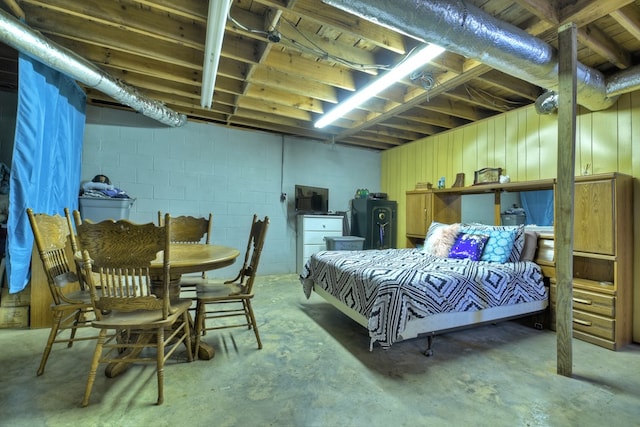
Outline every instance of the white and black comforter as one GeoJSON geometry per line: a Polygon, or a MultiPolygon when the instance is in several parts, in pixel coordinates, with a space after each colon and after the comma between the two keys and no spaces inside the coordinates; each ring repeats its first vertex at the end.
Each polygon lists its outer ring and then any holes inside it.
{"type": "Polygon", "coordinates": [[[371,344],[378,342],[384,347],[392,345],[402,333],[408,320],[446,312],[475,311],[491,307],[502,306],[547,299],[548,295],[539,266],[533,262],[499,263],[442,258],[429,255],[415,249],[390,249],[384,250],[349,251],[325,251],[314,254],[307,263],[300,278],[308,298],[313,286],[319,286],[349,307],[357,311],[367,318],[371,344]]]}

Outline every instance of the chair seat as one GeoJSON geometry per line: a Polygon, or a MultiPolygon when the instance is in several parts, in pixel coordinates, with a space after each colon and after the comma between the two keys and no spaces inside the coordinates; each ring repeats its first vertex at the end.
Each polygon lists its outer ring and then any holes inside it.
{"type": "Polygon", "coordinates": [[[129,312],[113,312],[102,316],[102,319],[93,321],[92,326],[97,328],[112,329],[154,329],[166,325],[170,325],[176,322],[178,318],[191,306],[192,301],[189,299],[181,299],[171,303],[170,313],[167,319],[162,320],[162,310],[140,310],[129,312]]]}
{"type": "Polygon", "coordinates": [[[83,305],[87,308],[92,308],[92,304],[91,297],[89,291],[85,291],[79,290],[80,291],[75,291],[65,294],[65,298],[72,302],[61,301],[60,304],[51,303],[53,304],[51,306],[52,310],[64,310],[77,309],[79,305],[83,305]]]}
{"type": "Polygon", "coordinates": [[[197,298],[202,300],[211,299],[221,299],[227,297],[235,299],[242,297],[249,297],[253,296],[244,293],[244,287],[237,284],[225,284],[221,282],[216,282],[208,281],[208,282],[198,285],[196,289],[197,298]]]}

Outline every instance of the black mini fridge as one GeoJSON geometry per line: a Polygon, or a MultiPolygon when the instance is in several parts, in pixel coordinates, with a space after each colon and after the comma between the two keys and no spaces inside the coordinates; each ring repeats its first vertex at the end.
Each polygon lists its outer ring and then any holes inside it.
{"type": "Polygon", "coordinates": [[[364,249],[379,249],[396,248],[397,220],[397,202],[395,201],[376,199],[366,199],[352,199],[351,224],[351,236],[364,237],[364,249]]]}

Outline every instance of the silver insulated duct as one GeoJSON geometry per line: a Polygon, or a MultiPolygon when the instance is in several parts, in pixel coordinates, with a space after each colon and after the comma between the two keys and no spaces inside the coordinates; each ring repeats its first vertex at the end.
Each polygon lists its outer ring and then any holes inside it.
{"type": "Polygon", "coordinates": [[[185,115],[176,112],[168,108],[161,103],[138,94],[135,89],[113,78],[90,62],[74,53],[52,42],[0,9],[0,40],[27,55],[58,71],[63,73],[88,86],[96,89],[125,105],[129,106],[135,110],[166,125],[176,127],[184,125],[187,119],[185,115]]]}
{"type": "MultiPolygon", "coordinates": [[[[558,63],[556,50],[552,46],[514,26],[494,18],[476,7],[461,0],[393,0],[323,0],[323,2],[339,8],[362,18],[423,41],[436,44],[450,51],[481,62],[512,76],[531,82],[548,90],[552,90],[558,86],[558,63]]],[[[611,106],[616,101],[607,96],[604,76],[598,71],[579,63],[577,71],[578,102],[592,111],[602,110],[611,106]]]]}
{"type": "Polygon", "coordinates": [[[612,75],[607,79],[606,86],[606,91],[609,96],[613,96],[627,93],[640,88],[640,66],[635,66],[618,72],[612,75]]]}

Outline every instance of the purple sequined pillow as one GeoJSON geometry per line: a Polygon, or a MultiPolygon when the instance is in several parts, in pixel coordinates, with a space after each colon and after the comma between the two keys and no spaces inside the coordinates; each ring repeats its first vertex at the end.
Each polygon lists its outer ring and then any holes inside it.
{"type": "Polygon", "coordinates": [[[480,260],[484,247],[489,237],[488,235],[474,234],[470,234],[460,233],[457,237],[449,253],[449,258],[462,259],[470,259],[474,261],[480,260]]]}

